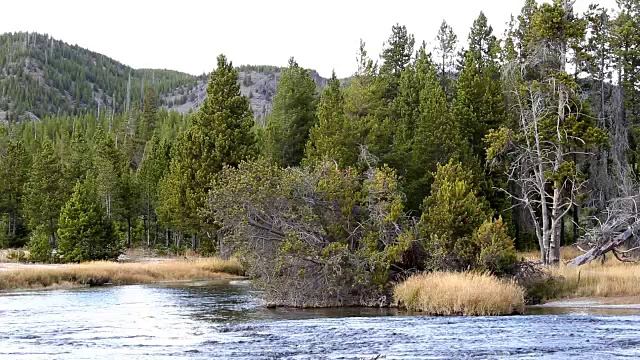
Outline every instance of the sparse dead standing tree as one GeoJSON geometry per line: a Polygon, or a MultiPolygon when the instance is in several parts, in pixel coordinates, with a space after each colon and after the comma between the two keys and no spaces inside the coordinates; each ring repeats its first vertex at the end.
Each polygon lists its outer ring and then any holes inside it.
{"type": "MultiPolygon", "coordinates": [[[[492,135],[502,142],[503,149],[510,160],[507,173],[509,181],[515,184],[517,191],[502,189],[523,206],[531,217],[541,253],[541,259],[544,264],[558,264],[560,260],[560,243],[563,220],[572,208],[576,194],[587,184],[582,179],[575,163],[569,160],[586,153],[576,150],[571,144],[586,144],[585,140],[569,130],[567,122],[572,121],[581,116],[581,104],[577,101],[576,86],[572,84],[566,72],[569,35],[561,34],[542,36],[533,43],[527,59],[521,64],[515,63],[505,66],[504,76],[508,91],[519,115],[516,131],[504,129],[492,135]],[[536,74],[536,80],[529,80],[532,72],[536,74]]],[[[566,1],[552,6],[560,6],[564,14],[563,22],[569,25],[574,1],[566,1]]]]}

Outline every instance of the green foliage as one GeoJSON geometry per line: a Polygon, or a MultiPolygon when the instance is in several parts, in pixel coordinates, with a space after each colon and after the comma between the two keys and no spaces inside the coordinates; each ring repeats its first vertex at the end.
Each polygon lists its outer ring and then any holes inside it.
{"type": "Polygon", "coordinates": [[[273,104],[273,111],[267,121],[264,153],[268,159],[282,166],[296,166],[300,164],[304,156],[305,147],[308,140],[310,129],[318,122],[317,111],[316,86],[307,69],[301,68],[292,57],[288,67],[281,74],[273,104]]]}
{"type": "Polygon", "coordinates": [[[358,159],[358,148],[356,130],[353,124],[345,114],[345,102],[343,92],[340,87],[340,83],[334,72],[327,86],[321,95],[318,108],[318,114],[319,122],[311,129],[309,141],[306,150],[306,158],[310,161],[321,161],[327,159],[336,161],[340,167],[351,166],[355,165],[358,159]]]}
{"type": "Polygon", "coordinates": [[[399,121],[397,134],[394,140],[394,159],[404,176],[403,189],[407,196],[407,207],[412,210],[418,210],[423,199],[428,193],[432,178],[432,172],[436,171],[436,164],[445,163],[451,159],[464,157],[468,152],[460,132],[460,128],[452,115],[444,92],[440,85],[435,68],[428,55],[422,49],[419,54],[414,69],[407,69],[401,79],[398,97],[395,102],[396,112],[399,116],[399,121]]]}
{"type": "Polygon", "coordinates": [[[493,273],[498,276],[514,273],[514,266],[517,261],[517,256],[514,241],[507,235],[507,228],[500,217],[496,220],[492,221],[485,221],[476,231],[473,236],[473,241],[479,250],[476,260],[475,268],[493,273]]]}
{"type": "Polygon", "coordinates": [[[46,263],[56,260],[52,258],[52,250],[50,240],[50,236],[46,227],[39,227],[31,233],[31,236],[28,245],[29,250],[29,254],[28,261],[46,263]]]}
{"type": "Polygon", "coordinates": [[[40,152],[36,155],[29,173],[29,177],[24,189],[24,208],[25,214],[29,222],[29,226],[33,229],[43,226],[49,228],[50,242],[55,243],[55,233],[61,208],[64,201],[64,182],[61,158],[53,151],[53,144],[49,141],[45,141],[40,152]]]}
{"type": "Polygon", "coordinates": [[[29,169],[31,166],[31,159],[24,146],[21,141],[10,141],[7,145],[5,155],[0,157],[0,213],[6,214],[6,218],[2,220],[4,228],[1,235],[4,239],[0,245],[0,247],[20,247],[24,245],[25,230],[25,221],[23,213],[24,205],[24,184],[28,181],[29,169]]]}
{"type": "Polygon", "coordinates": [[[58,248],[58,255],[63,262],[79,262],[93,260],[112,260],[120,256],[122,248],[112,223],[101,205],[93,178],[87,178],[85,182],[76,184],[72,195],[63,208],[60,215],[58,234],[59,239],[58,248]]]}
{"type": "Polygon", "coordinates": [[[393,263],[398,263],[415,238],[410,225],[404,215],[402,199],[395,173],[390,168],[370,169],[364,175],[350,168],[342,170],[329,161],[313,167],[302,169],[277,167],[264,161],[242,163],[238,169],[224,169],[211,193],[208,212],[222,227],[225,239],[243,260],[257,285],[265,289],[268,300],[274,303],[296,306],[324,306],[370,304],[377,301],[386,291],[393,263]],[[304,288],[304,293],[294,290],[304,288]]]}
{"type": "Polygon", "coordinates": [[[207,92],[207,98],[204,102],[192,125],[180,136],[172,150],[171,161],[166,175],[160,184],[160,204],[158,209],[160,220],[184,233],[200,232],[202,226],[198,212],[204,205],[205,199],[217,174],[225,166],[237,166],[241,161],[252,158],[256,153],[256,139],[252,131],[253,119],[248,99],[241,94],[236,71],[224,55],[219,55],[217,69],[212,72],[207,92]]]}
{"type": "Polygon", "coordinates": [[[427,254],[427,267],[434,270],[460,270],[467,269],[474,265],[477,250],[472,239],[474,232],[492,215],[487,202],[484,198],[478,195],[471,172],[463,168],[462,164],[451,161],[447,164],[438,166],[431,189],[431,194],[424,201],[424,211],[418,225],[421,237],[425,240],[425,246],[427,254]]]}

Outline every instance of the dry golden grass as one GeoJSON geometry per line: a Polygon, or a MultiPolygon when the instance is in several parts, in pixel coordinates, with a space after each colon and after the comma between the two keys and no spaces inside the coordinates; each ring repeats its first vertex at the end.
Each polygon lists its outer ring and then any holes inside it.
{"type": "Polygon", "coordinates": [[[560,288],[560,294],[564,297],[615,297],[636,296],[640,295],[640,264],[621,263],[615,260],[610,260],[604,264],[596,261],[578,268],[569,268],[565,264],[555,268],[551,268],[551,273],[557,278],[558,285],[560,288]]]}
{"type": "Polygon", "coordinates": [[[223,260],[211,258],[194,261],[171,261],[156,263],[133,263],[93,262],[71,265],[49,266],[44,265],[36,266],[26,266],[22,268],[14,268],[4,271],[0,271],[0,290],[13,289],[41,288],[68,284],[77,285],[103,284],[108,283],[120,285],[155,282],[219,278],[244,274],[241,264],[235,260],[223,260]]]}
{"type": "MultiPolygon", "coordinates": [[[[578,256],[584,253],[574,246],[566,246],[561,248],[561,259],[564,261],[569,261],[573,259],[578,256]]],[[[534,251],[522,252],[518,252],[518,256],[528,260],[536,261],[540,260],[540,253],[539,249],[534,251]]]]}
{"type": "Polygon", "coordinates": [[[395,303],[411,311],[423,312],[430,315],[460,315],[475,316],[508,315],[524,312],[524,290],[513,282],[499,279],[491,275],[472,273],[456,273],[436,272],[416,275],[397,285],[394,290],[395,303]]]}

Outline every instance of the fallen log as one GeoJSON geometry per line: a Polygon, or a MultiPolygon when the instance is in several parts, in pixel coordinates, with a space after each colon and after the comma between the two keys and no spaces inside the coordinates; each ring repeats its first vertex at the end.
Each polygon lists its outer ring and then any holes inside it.
{"type": "Polygon", "coordinates": [[[577,267],[583,265],[604,255],[609,252],[613,252],[617,259],[620,253],[615,249],[622,245],[635,234],[633,228],[629,227],[627,230],[603,243],[594,247],[590,250],[583,254],[575,258],[568,263],[568,267],[577,267]]]}

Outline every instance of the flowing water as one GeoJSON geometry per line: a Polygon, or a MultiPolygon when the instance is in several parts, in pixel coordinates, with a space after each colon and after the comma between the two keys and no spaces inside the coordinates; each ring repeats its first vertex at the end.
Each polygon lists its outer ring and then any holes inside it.
{"type": "Polygon", "coordinates": [[[631,310],[538,309],[526,316],[500,317],[428,317],[377,309],[345,309],[315,310],[269,309],[262,307],[256,291],[246,281],[233,281],[149,286],[131,286],[4,293],[0,295],[0,359],[283,359],[466,359],[559,359],[576,358],[585,359],[640,358],[640,312],[631,310]]]}

